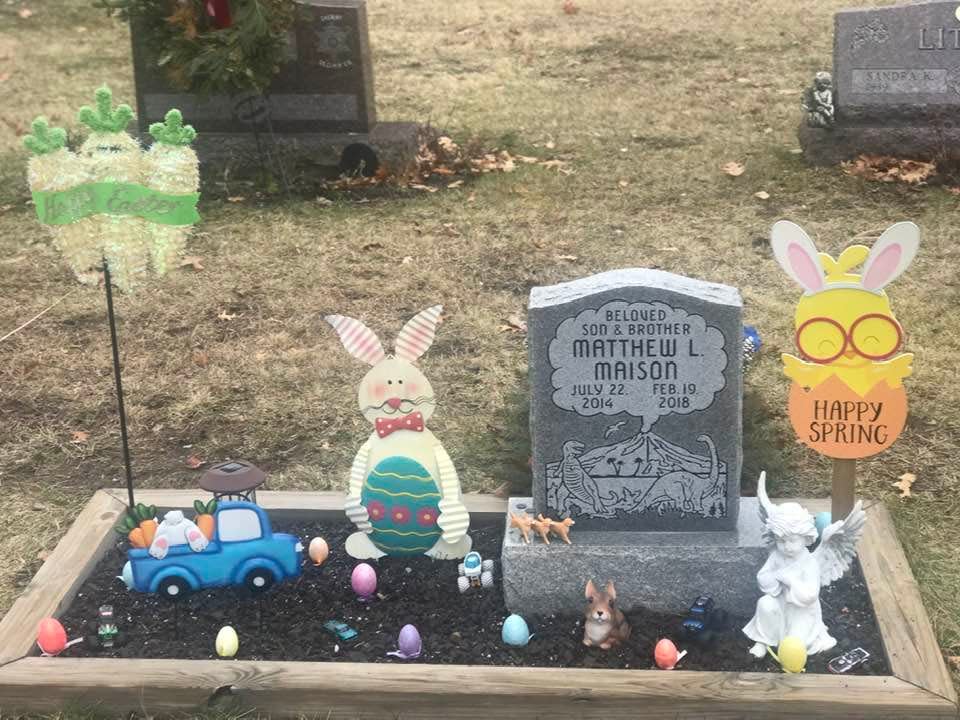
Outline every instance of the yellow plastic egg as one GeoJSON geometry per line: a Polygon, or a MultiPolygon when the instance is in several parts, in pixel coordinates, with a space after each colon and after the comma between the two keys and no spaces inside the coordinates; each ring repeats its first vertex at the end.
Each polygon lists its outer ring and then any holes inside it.
{"type": "Polygon", "coordinates": [[[329,548],[327,542],[321,537],[314,537],[310,542],[308,550],[309,557],[316,566],[322,565],[328,557],[329,553],[329,548]]]}
{"type": "Polygon", "coordinates": [[[787,636],[781,640],[778,650],[778,656],[781,666],[786,672],[795,673],[803,672],[807,659],[807,654],[805,645],[802,640],[794,636],[787,636]]]}
{"type": "Polygon", "coordinates": [[[219,631],[216,637],[215,644],[216,653],[221,657],[234,657],[238,651],[239,641],[237,633],[231,626],[224,626],[219,631]]]}

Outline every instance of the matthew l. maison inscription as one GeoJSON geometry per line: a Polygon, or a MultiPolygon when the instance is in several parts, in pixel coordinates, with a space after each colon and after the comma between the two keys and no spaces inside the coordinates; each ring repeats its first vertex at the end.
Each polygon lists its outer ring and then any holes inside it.
{"type": "Polygon", "coordinates": [[[554,369],[551,380],[555,390],[553,397],[556,406],[585,416],[627,414],[643,419],[643,429],[648,430],[659,417],[671,413],[687,413],[708,408],[715,394],[725,386],[723,371],[727,364],[723,335],[718,329],[708,327],[703,317],[660,303],[632,303],[614,300],[595,310],[587,309],[561,323],[549,348],[550,362],[554,369]]]}
{"type": "Polygon", "coordinates": [[[528,321],[532,389],[531,406],[535,509],[555,516],[572,517],[582,530],[728,530],[735,526],[741,456],[740,443],[741,378],[739,350],[742,336],[741,301],[735,289],[653,270],[633,269],[614,271],[554,286],[532,289],[528,321]]]}

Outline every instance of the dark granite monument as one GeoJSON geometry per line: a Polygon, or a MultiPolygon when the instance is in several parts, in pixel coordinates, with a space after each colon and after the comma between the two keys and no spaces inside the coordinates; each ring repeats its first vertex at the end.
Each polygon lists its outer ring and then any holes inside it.
{"type": "Polygon", "coordinates": [[[702,592],[714,595],[723,606],[748,612],[755,600],[755,573],[765,558],[753,499],[741,501],[739,494],[742,422],[742,303],[737,289],[654,270],[627,268],[531,291],[528,312],[533,460],[533,498],[511,498],[511,513],[573,519],[572,544],[526,542],[508,523],[502,556],[505,597],[510,610],[522,613],[554,612],[578,606],[586,579],[616,582],[619,602],[626,608],[636,605],[679,611],[702,592]]]}
{"type": "Polygon", "coordinates": [[[822,81],[809,90],[803,106],[807,113],[798,133],[805,158],[815,164],[833,164],[866,153],[921,159],[959,155],[960,130],[957,122],[960,100],[960,3],[939,0],[887,7],[844,10],[835,15],[832,87],[832,99],[825,95],[822,81]],[[824,122],[823,103],[816,98],[832,101],[833,122],[824,122]]]}
{"type": "Polygon", "coordinates": [[[172,88],[146,44],[138,40],[137,26],[132,27],[133,50],[139,129],[144,137],[151,122],[163,122],[163,113],[172,106],[181,109],[185,119],[198,130],[197,151],[204,170],[259,161],[264,148],[276,149],[278,155],[372,174],[382,162],[394,172],[401,172],[417,157],[419,125],[412,123],[377,123],[365,0],[295,0],[296,19],[289,35],[287,59],[264,94],[214,95],[205,97],[172,88]]]}

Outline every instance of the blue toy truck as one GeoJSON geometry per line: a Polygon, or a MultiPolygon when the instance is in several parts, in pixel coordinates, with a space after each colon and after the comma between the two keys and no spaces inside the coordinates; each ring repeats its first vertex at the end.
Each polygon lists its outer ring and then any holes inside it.
{"type": "Polygon", "coordinates": [[[300,575],[303,547],[298,538],[288,534],[272,532],[268,517],[264,510],[254,503],[245,501],[222,501],[215,512],[215,531],[206,548],[196,553],[186,544],[171,545],[163,560],[149,555],[148,549],[136,548],[128,550],[128,561],[123,573],[134,590],[146,593],[158,593],[173,600],[204,588],[231,585],[244,585],[254,592],[263,592],[275,583],[300,575]]]}

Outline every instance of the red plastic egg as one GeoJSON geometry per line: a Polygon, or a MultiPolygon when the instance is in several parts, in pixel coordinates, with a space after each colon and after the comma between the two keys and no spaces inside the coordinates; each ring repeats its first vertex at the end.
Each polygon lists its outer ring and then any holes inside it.
{"type": "Polygon", "coordinates": [[[65,629],[59,621],[53,618],[45,618],[39,622],[37,637],[37,643],[42,652],[49,655],[57,655],[65,649],[67,642],[67,638],[65,629]]]}
{"type": "Polygon", "coordinates": [[[663,638],[655,645],[654,657],[656,665],[661,669],[668,670],[672,670],[678,661],[679,653],[675,644],[669,639],[663,638]]]}

